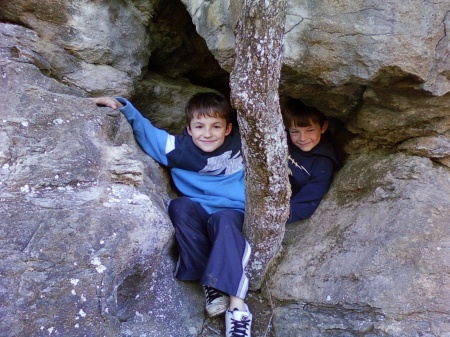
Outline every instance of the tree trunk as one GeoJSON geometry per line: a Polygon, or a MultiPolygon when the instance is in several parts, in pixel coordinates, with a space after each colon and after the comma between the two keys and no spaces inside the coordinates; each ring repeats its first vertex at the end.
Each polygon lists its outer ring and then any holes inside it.
{"type": "Polygon", "coordinates": [[[275,1],[253,0],[245,0],[236,33],[235,62],[230,81],[231,91],[231,102],[238,112],[238,123],[242,134],[243,152],[246,168],[246,213],[244,227],[244,233],[252,248],[252,256],[247,267],[252,289],[259,289],[269,265],[280,249],[289,212],[290,189],[287,171],[287,153],[286,138],[280,111],[278,89],[283,58],[283,41],[285,20],[286,0],[275,1]]]}

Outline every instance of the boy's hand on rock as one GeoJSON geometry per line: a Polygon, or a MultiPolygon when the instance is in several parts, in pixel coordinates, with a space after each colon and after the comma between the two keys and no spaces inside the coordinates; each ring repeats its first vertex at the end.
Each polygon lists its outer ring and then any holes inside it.
{"type": "Polygon", "coordinates": [[[101,106],[105,106],[109,107],[113,109],[119,109],[123,107],[123,104],[122,104],[116,99],[112,97],[93,97],[95,98],[88,98],[96,104],[101,106]]]}

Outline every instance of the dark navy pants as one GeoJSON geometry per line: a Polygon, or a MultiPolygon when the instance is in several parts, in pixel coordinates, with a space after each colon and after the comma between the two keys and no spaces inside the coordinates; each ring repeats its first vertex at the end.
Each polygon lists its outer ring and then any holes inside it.
{"type": "Polygon", "coordinates": [[[248,290],[248,279],[245,275],[244,271],[250,255],[250,247],[242,233],[244,213],[236,210],[229,210],[219,211],[213,214],[208,214],[201,205],[184,196],[171,201],[168,208],[169,215],[175,228],[175,235],[179,252],[179,260],[174,274],[177,279],[185,281],[199,280],[204,285],[213,287],[225,293],[244,299],[248,290]]]}

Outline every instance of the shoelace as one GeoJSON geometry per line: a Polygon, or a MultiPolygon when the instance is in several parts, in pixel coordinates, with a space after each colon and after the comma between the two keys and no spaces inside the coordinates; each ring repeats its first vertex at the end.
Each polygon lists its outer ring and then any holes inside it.
{"type": "Polygon", "coordinates": [[[233,318],[231,318],[231,324],[232,326],[230,331],[231,335],[229,336],[234,337],[243,337],[247,336],[247,332],[248,326],[250,323],[250,319],[246,318],[248,317],[243,317],[240,321],[233,318]]]}
{"type": "Polygon", "coordinates": [[[206,299],[208,304],[209,304],[217,298],[221,297],[223,295],[220,293],[215,289],[211,287],[205,286],[204,287],[204,288],[206,292],[206,299]]]}

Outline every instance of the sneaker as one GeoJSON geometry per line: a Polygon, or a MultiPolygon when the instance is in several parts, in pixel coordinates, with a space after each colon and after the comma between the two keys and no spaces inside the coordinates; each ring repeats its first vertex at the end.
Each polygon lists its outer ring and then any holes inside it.
{"type": "Polygon", "coordinates": [[[226,333],[226,337],[251,337],[251,331],[252,315],[249,311],[246,305],[246,311],[239,311],[235,308],[234,311],[227,310],[225,317],[226,333]]]}
{"type": "Polygon", "coordinates": [[[223,293],[212,287],[207,286],[203,286],[205,294],[206,300],[206,305],[205,309],[209,317],[215,317],[219,315],[224,313],[228,309],[229,303],[229,296],[223,293]]]}

